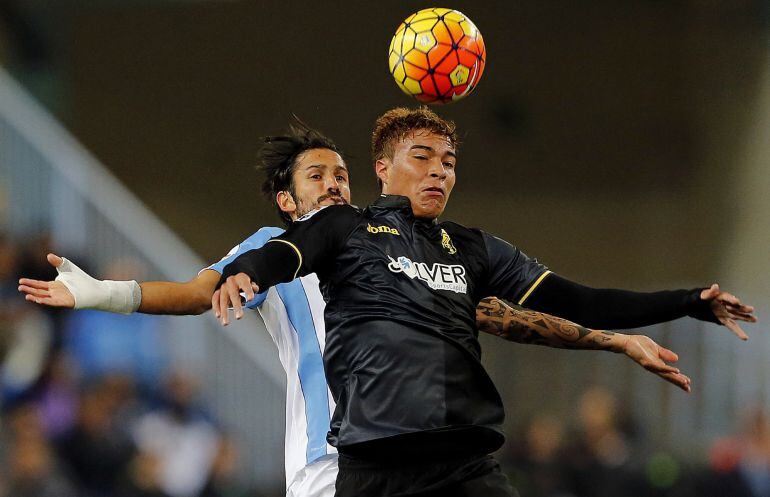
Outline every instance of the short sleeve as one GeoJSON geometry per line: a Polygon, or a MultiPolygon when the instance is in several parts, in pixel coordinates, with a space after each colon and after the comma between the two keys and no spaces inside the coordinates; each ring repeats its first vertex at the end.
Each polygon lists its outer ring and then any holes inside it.
{"type": "Polygon", "coordinates": [[[512,302],[522,305],[533,291],[551,272],[534,258],[529,258],[526,254],[506,241],[487,233],[483,233],[489,265],[487,283],[485,295],[492,295],[503,298],[512,302]]]}
{"type": "MultiPolygon", "coordinates": [[[[201,270],[212,270],[217,272],[221,275],[224,271],[225,266],[242,254],[251,250],[261,248],[269,240],[284,233],[283,229],[275,227],[263,227],[239,244],[234,247],[221,259],[217,262],[201,270]]],[[[253,308],[260,306],[265,300],[267,292],[265,291],[255,296],[251,301],[247,303],[246,307],[253,308]]]]}
{"type": "Polygon", "coordinates": [[[360,212],[357,208],[347,205],[331,205],[315,210],[296,220],[284,234],[270,241],[273,242],[282,242],[291,246],[296,252],[298,256],[299,267],[296,274],[301,276],[322,270],[329,261],[336,255],[360,220],[360,212]]]}
{"type": "Polygon", "coordinates": [[[288,230],[281,235],[270,239],[259,249],[247,249],[226,264],[223,271],[220,285],[230,276],[243,272],[250,277],[253,282],[263,289],[312,273],[319,273],[331,263],[357,225],[360,218],[360,212],[357,208],[347,205],[332,205],[314,211],[292,223],[288,230]]]}

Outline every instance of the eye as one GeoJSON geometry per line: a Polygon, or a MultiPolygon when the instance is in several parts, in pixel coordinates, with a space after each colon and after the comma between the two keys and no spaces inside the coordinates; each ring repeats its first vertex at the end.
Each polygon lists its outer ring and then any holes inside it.
{"type": "Polygon", "coordinates": [[[427,156],[421,155],[415,155],[414,158],[421,160],[426,160],[428,159],[427,156]]]}
{"type": "Polygon", "coordinates": [[[310,176],[310,179],[320,180],[323,177],[319,174],[314,174],[310,176]]]}
{"type": "Polygon", "coordinates": [[[455,164],[451,162],[444,162],[443,164],[446,169],[453,169],[455,168],[455,164]]]}
{"type": "Polygon", "coordinates": [[[337,181],[343,181],[341,182],[347,181],[347,178],[345,176],[341,175],[337,175],[336,177],[337,181]]]}

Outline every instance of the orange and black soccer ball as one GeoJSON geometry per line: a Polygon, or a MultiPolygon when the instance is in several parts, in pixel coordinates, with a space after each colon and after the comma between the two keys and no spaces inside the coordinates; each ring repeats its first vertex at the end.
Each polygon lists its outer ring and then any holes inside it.
{"type": "Polygon", "coordinates": [[[482,35],[470,19],[459,11],[443,8],[431,8],[421,10],[409,16],[398,28],[390,44],[389,53],[389,69],[396,82],[403,92],[426,104],[443,104],[455,101],[466,96],[474,90],[483,73],[486,60],[486,51],[482,35]]]}

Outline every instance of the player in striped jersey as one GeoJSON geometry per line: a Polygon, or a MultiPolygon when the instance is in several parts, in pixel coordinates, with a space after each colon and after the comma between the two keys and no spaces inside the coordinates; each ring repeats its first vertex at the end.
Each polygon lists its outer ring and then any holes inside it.
{"type": "MultiPolygon", "coordinates": [[[[322,356],[325,344],[324,303],[316,276],[311,274],[291,282],[277,285],[254,299],[248,306],[259,311],[279,351],[279,358],[287,374],[287,410],[285,455],[287,495],[299,497],[329,497],[333,495],[337,469],[336,450],[325,441],[335,404],[326,385],[322,356]]],[[[91,308],[126,313],[134,311],[157,314],[199,314],[211,308],[211,299],[223,268],[240,254],[261,247],[267,240],[282,233],[281,228],[262,228],[233,249],[225,258],[201,271],[196,278],[186,283],[97,281],[69,261],[52,254],[48,258],[61,274],[54,283],[24,279],[20,281],[20,290],[27,294],[27,299],[39,304],[80,309],[91,308]]],[[[289,135],[268,138],[261,152],[260,163],[267,178],[262,191],[274,202],[281,218],[287,225],[312,210],[328,205],[350,203],[350,193],[347,168],[335,144],[318,133],[303,127],[295,127],[289,135]]],[[[515,310],[497,299],[489,298],[482,301],[477,316],[479,329],[514,341],[568,348],[599,348],[624,353],[640,364],[683,389],[689,389],[689,379],[664,362],[676,360],[676,355],[640,334],[634,336],[587,330],[555,317],[515,310]]]]}

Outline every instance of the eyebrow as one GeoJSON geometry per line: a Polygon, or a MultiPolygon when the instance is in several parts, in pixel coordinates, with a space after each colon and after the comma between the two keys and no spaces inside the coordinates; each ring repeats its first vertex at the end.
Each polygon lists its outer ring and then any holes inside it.
{"type": "MultiPolygon", "coordinates": [[[[324,164],[313,164],[306,167],[305,170],[306,171],[313,169],[321,169],[328,166],[324,164]]],[[[333,167],[335,171],[341,169],[347,172],[348,170],[346,166],[344,165],[336,165],[334,166],[330,166],[333,167]]]]}
{"type": "MultiPolygon", "coordinates": [[[[417,149],[426,150],[431,152],[435,152],[435,151],[432,147],[424,145],[415,144],[410,147],[410,150],[417,149]]],[[[450,150],[445,153],[455,158],[457,158],[457,156],[455,152],[451,150],[450,150]]]]}

